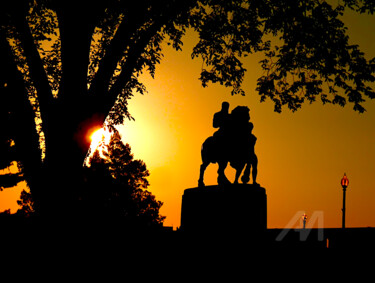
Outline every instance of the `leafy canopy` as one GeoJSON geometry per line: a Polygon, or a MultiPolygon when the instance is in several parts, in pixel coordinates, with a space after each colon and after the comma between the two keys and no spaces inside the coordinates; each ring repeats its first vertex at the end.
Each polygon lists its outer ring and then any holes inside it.
{"type": "Polygon", "coordinates": [[[325,1],[257,1],[203,1],[193,16],[193,27],[200,33],[200,39],[193,52],[193,57],[202,57],[205,64],[200,77],[204,86],[209,82],[217,82],[233,88],[232,94],[245,94],[241,87],[245,71],[240,58],[256,52],[263,52],[264,58],[260,63],[264,74],[258,79],[257,90],[262,100],[271,99],[275,105],[275,111],[280,112],[285,104],[292,112],[301,107],[304,101],[314,102],[319,97],[323,103],[331,103],[343,106],[348,102],[353,103],[354,110],[361,112],[365,111],[363,104],[366,97],[373,99],[375,94],[371,85],[374,81],[375,59],[367,60],[357,45],[350,45],[348,41],[347,28],[341,20],[346,5],[361,12],[374,12],[374,1],[346,1],[341,5],[334,7],[325,1]]]}
{"type": "Polygon", "coordinates": [[[60,179],[61,183],[55,185],[66,188],[68,184],[78,184],[79,172],[90,143],[84,141],[90,128],[103,124],[104,120],[111,126],[122,123],[126,117],[131,118],[126,104],[136,90],[143,94],[146,90],[140,79],[142,72],[147,71],[154,77],[157,64],[161,61],[163,54],[162,45],[165,41],[177,50],[182,49],[185,31],[190,28],[198,33],[199,39],[192,51],[192,58],[202,60],[201,80],[203,87],[213,83],[219,83],[230,88],[232,94],[245,95],[242,85],[246,71],[243,58],[255,53],[261,53],[264,59],[259,62],[263,73],[256,83],[261,102],[270,99],[275,104],[275,111],[281,112],[284,106],[295,112],[304,103],[318,100],[343,106],[351,102],[355,111],[364,112],[363,104],[366,99],[375,97],[373,88],[375,65],[375,59],[368,59],[358,46],[350,44],[346,27],[341,19],[347,8],[362,13],[373,13],[375,9],[375,0],[343,0],[334,5],[322,0],[184,0],[142,0],[134,1],[118,0],[96,1],[94,6],[91,1],[42,0],[7,0],[0,3],[0,117],[10,121],[7,133],[0,137],[0,152],[9,152],[0,163],[0,168],[4,168],[14,160],[19,161],[22,173],[11,180],[6,176],[2,176],[6,187],[25,175],[36,203],[49,203],[42,198],[50,192],[49,181],[60,179]],[[73,168],[68,180],[62,175],[66,168],[73,168]]]}
{"type": "MultiPolygon", "coordinates": [[[[191,28],[199,32],[199,41],[193,49],[192,58],[201,58],[203,65],[200,79],[205,87],[211,82],[219,83],[232,88],[232,94],[245,94],[241,88],[246,70],[241,59],[256,52],[262,52],[265,58],[259,63],[264,72],[258,80],[257,90],[262,101],[270,99],[275,103],[275,111],[280,112],[284,105],[294,111],[301,107],[304,101],[314,102],[318,97],[324,103],[331,103],[343,106],[348,102],[353,103],[354,110],[362,112],[365,99],[374,97],[373,87],[375,63],[374,59],[367,60],[357,45],[350,45],[348,41],[347,28],[340,19],[347,7],[362,13],[374,13],[374,1],[352,0],[341,1],[335,6],[320,0],[273,1],[255,0],[239,0],[235,1],[217,0],[186,1],[166,0],[162,4],[144,0],[129,4],[124,1],[109,1],[105,4],[100,3],[97,8],[90,7],[78,8],[70,3],[66,6],[83,13],[82,19],[91,24],[90,56],[87,67],[87,81],[89,93],[100,96],[117,97],[109,118],[114,124],[123,122],[123,117],[131,117],[127,110],[127,101],[133,94],[134,90],[144,94],[146,88],[139,80],[139,75],[147,69],[153,77],[157,66],[163,55],[161,45],[164,39],[178,51],[182,48],[184,35],[187,28],[191,28]]],[[[58,97],[61,86],[64,67],[61,57],[61,45],[63,41],[59,32],[59,12],[64,6],[61,1],[29,1],[28,21],[43,62],[52,91],[58,97]]],[[[27,54],[22,53],[21,39],[14,28],[8,28],[8,37],[13,40],[14,49],[27,81],[28,81],[27,54]]]]}

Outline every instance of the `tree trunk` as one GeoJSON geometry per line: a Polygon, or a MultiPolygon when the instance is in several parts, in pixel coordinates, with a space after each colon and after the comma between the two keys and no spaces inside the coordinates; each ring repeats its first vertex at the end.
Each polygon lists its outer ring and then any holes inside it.
{"type": "Polygon", "coordinates": [[[35,118],[35,113],[31,104],[28,98],[28,94],[21,74],[18,70],[15,62],[13,59],[13,55],[9,45],[0,29],[0,56],[1,67],[6,69],[2,74],[3,78],[7,83],[6,92],[9,107],[8,111],[12,114],[12,131],[11,135],[15,142],[16,154],[15,158],[19,163],[22,169],[22,173],[27,181],[34,198],[38,201],[40,194],[39,187],[40,175],[42,166],[41,153],[39,142],[39,136],[36,129],[35,118]]]}
{"type": "MultiPolygon", "coordinates": [[[[170,20],[170,16],[168,7],[157,6],[152,9],[148,9],[149,3],[140,3],[144,10],[141,14],[132,3],[123,6],[129,5],[129,12],[139,13],[146,17],[154,17],[145,30],[138,30],[143,21],[138,19],[138,24],[129,17],[129,22],[124,22],[124,34],[118,33],[119,40],[111,42],[112,49],[117,51],[106,56],[109,64],[103,64],[101,73],[95,77],[97,88],[93,82],[89,93],[87,83],[87,73],[89,64],[90,46],[94,30],[100,15],[105,13],[107,2],[96,3],[92,5],[74,5],[69,1],[51,1],[47,3],[57,14],[61,43],[61,56],[62,74],[57,98],[53,97],[42,63],[24,14],[16,14],[17,28],[23,35],[21,39],[22,47],[25,51],[32,81],[35,82],[45,138],[45,158],[42,163],[39,152],[38,162],[31,162],[36,157],[29,158],[28,151],[24,151],[27,160],[24,172],[32,172],[26,176],[39,213],[46,217],[56,217],[75,216],[80,210],[79,200],[81,193],[85,188],[83,169],[83,163],[90,145],[89,134],[91,128],[102,126],[105,119],[120,92],[126,85],[137,66],[137,61],[153,36],[170,20]],[[109,94],[109,81],[117,65],[118,60],[126,49],[128,61],[122,68],[122,72],[109,94]]],[[[18,143],[23,145],[27,150],[27,139],[23,139],[21,134],[18,143]]],[[[28,102],[27,93],[23,91],[25,101],[28,102]]],[[[33,146],[38,149],[33,136],[33,146]]],[[[35,124],[31,128],[35,136],[35,124]]],[[[173,14],[179,12],[179,7],[173,14]]],[[[34,118],[28,117],[34,123],[34,118]]],[[[116,6],[116,1],[111,3],[116,6]]]]}
{"type": "Polygon", "coordinates": [[[42,119],[48,122],[48,126],[45,130],[46,155],[40,175],[40,194],[39,199],[41,216],[57,218],[70,218],[76,215],[79,209],[79,197],[84,185],[83,166],[84,160],[90,145],[89,134],[91,128],[102,126],[105,119],[105,114],[98,111],[88,95],[87,84],[87,74],[91,39],[94,27],[95,14],[89,14],[86,8],[78,6],[73,8],[62,0],[56,8],[58,18],[61,41],[62,76],[58,96],[50,106],[54,110],[44,111],[41,107],[42,119]]]}

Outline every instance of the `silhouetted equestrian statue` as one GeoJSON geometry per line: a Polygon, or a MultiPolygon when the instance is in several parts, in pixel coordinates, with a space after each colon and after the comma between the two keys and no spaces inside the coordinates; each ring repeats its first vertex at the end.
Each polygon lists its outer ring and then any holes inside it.
{"type": "Polygon", "coordinates": [[[246,185],[250,180],[250,172],[252,167],[252,172],[253,184],[256,184],[257,170],[257,166],[258,160],[254,149],[257,138],[252,133],[253,125],[250,121],[249,107],[243,106],[237,106],[229,115],[229,102],[223,102],[221,111],[214,114],[213,121],[213,128],[220,128],[210,137],[206,139],[202,146],[201,154],[202,158],[202,164],[200,168],[200,175],[198,183],[198,187],[204,187],[204,173],[207,167],[211,163],[218,163],[219,167],[218,172],[218,185],[226,185],[230,183],[225,174],[225,170],[229,162],[232,167],[236,170],[234,184],[238,184],[238,180],[244,168],[245,168],[241,181],[246,185]]]}

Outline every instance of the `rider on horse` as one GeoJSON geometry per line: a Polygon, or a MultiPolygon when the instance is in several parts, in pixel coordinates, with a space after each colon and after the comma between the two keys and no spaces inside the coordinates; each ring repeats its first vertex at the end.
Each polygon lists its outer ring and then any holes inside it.
{"type": "Polygon", "coordinates": [[[236,177],[234,183],[238,183],[238,178],[246,164],[246,168],[244,174],[241,179],[243,183],[249,183],[250,168],[252,167],[253,182],[256,184],[257,169],[257,158],[255,154],[254,149],[256,138],[252,133],[253,125],[250,121],[249,108],[245,106],[237,106],[229,115],[229,103],[223,101],[221,111],[216,113],[213,118],[213,127],[220,129],[214,133],[213,137],[208,138],[202,145],[202,163],[200,171],[199,186],[204,186],[203,179],[204,172],[209,163],[219,163],[218,178],[218,184],[224,184],[229,183],[225,176],[224,170],[229,162],[232,167],[236,169],[236,177]]]}

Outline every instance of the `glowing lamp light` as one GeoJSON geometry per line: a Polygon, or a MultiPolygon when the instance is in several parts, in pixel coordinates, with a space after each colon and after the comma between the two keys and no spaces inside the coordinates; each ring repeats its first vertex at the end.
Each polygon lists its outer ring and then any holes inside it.
{"type": "Polygon", "coordinates": [[[345,173],[343,177],[341,180],[341,184],[344,190],[345,189],[348,187],[349,183],[349,181],[345,173]]]}
{"type": "Polygon", "coordinates": [[[342,216],[342,227],[344,230],[345,226],[345,222],[346,204],[346,188],[348,187],[349,183],[349,181],[345,173],[342,179],[341,178],[341,183],[343,190],[343,199],[342,216]]]}
{"type": "Polygon", "coordinates": [[[307,215],[305,213],[302,217],[302,220],[305,221],[307,220],[307,215]]]}
{"type": "Polygon", "coordinates": [[[303,225],[303,229],[307,228],[306,227],[307,216],[305,212],[302,217],[303,225]]]}

